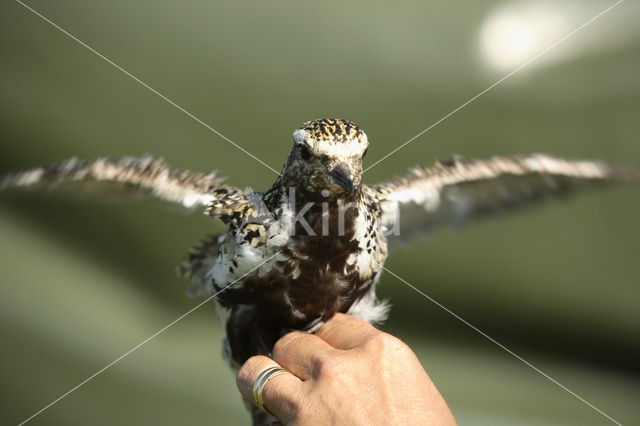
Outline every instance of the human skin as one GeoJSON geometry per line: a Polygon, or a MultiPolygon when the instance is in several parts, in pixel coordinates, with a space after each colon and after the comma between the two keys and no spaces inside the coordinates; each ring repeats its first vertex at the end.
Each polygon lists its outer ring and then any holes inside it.
{"type": "Polygon", "coordinates": [[[269,367],[280,366],[291,373],[275,376],[264,386],[262,396],[265,407],[286,425],[353,424],[381,425],[402,424],[455,425],[456,421],[443,398],[411,349],[396,337],[378,330],[369,324],[344,314],[336,314],[320,328],[316,335],[296,331],[286,334],[275,345],[272,358],[264,356],[255,356],[249,359],[239,371],[237,379],[238,388],[245,399],[251,402],[251,392],[253,384],[260,373],[269,367]]]}

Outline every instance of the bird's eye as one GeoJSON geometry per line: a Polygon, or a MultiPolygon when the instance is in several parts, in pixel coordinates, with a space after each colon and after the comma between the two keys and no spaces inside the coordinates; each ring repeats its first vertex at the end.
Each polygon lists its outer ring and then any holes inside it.
{"type": "Polygon", "coordinates": [[[309,160],[311,157],[311,153],[306,145],[299,144],[301,145],[297,146],[299,147],[300,155],[303,160],[309,160]]]}

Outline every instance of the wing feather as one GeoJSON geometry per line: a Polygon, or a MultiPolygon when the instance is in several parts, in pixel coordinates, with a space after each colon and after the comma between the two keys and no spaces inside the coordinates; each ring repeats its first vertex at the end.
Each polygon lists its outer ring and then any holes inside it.
{"type": "Polygon", "coordinates": [[[215,172],[203,173],[192,173],[188,171],[168,168],[163,161],[150,156],[126,157],[114,160],[105,158],[89,161],[83,161],[74,158],[45,166],[8,174],[0,178],[0,190],[8,190],[14,188],[45,189],[57,189],[73,182],[73,190],[81,190],[82,186],[86,190],[99,193],[115,189],[121,192],[134,191],[147,193],[168,202],[179,204],[186,208],[192,208],[196,206],[205,206],[217,199],[217,191],[225,187],[225,194],[240,192],[237,189],[222,185],[223,179],[218,177],[215,172]]]}
{"type": "Polygon", "coordinates": [[[485,160],[469,160],[459,157],[439,163],[430,168],[415,168],[409,176],[397,179],[368,188],[381,202],[384,222],[389,234],[412,236],[421,233],[429,233],[445,225],[459,225],[467,221],[535,204],[550,198],[572,193],[578,186],[614,181],[640,181],[640,170],[631,168],[615,168],[601,162],[587,161],[573,161],[538,154],[522,157],[495,157],[485,160]]]}

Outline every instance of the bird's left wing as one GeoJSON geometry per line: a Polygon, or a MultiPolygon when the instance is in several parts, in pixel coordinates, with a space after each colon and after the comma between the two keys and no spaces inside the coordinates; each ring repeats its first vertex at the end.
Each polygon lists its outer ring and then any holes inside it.
{"type": "Polygon", "coordinates": [[[163,161],[149,156],[141,157],[126,157],[114,160],[105,158],[89,161],[71,159],[49,165],[12,173],[0,177],[0,191],[14,189],[67,189],[73,191],[81,191],[99,194],[116,190],[120,193],[146,193],[166,201],[181,205],[186,208],[192,208],[198,206],[206,206],[221,196],[239,192],[239,190],[221,184],[223,179],[216,176],[216,172],[202,173],[193,173],[183,170],[169,169],[163,161]]]}
{"type": "Polygon", "coordinates": [[[415,168],[409,176],[366,188],[370,195],[380,200],[383,224],[389,237],[396,235],[405,240],[417,234],[431,232],[445,225],[458,225],[467,221],[518,208],[532,205],[553,197],[570,193],[578,187],[610,181],[640,181],[640,170],[611,167],[601,162],[583,161],[573,161],[542,155],[532,155],[521,157],[495,157],[485,160],[469,160],[459,157],[439,163],[430,168],[415,168]]]}

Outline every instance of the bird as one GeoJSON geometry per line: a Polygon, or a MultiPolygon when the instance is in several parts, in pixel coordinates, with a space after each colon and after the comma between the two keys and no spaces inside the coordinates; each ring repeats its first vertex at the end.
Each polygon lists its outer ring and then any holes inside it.
{"type": "MultiPolygon", "coordinates": [[[[120,189],[123,193],[144,193],[191,210],[199,208],[210,217],[220,220],[227,228],[222,233],[205,237],[189,250],[177,269],[178,275],[191,281],[187,291],[190,295],[213,296],[227,335],[222,345],[225,359],[235,371],[253,355],[270,355],[275,342],[291,329],[313,333],[338,311],[378,325],[387,318],[390,304],[375,295],[388,251],[421,235],[429,235],[446,226],[458,227],[469,222],[534,205],[572,193],[583,187],[615,182],[640,181],[640,170],[632,167],[614,167],[598,161],[574,161],[541,154],[473,160],[457,156],[429,167],[416,167],[405,176],[374,185],[362,183],[363,163],[369,144],[368,137],[358,125],[345,119],[318,119],[305,123],[293,132],[293,145],[275,182],[262,193],[227,185],[217,172],[199,173],[169,168],[163,161],[150,156],[84,161],[75,158],[48,165],[6,174],[0,180],[0,190],[80,188],[88,186],[91,191],[120,189]]],[[[269,422],[266,414],[252,407],[254,425],[269,422]]]]}

